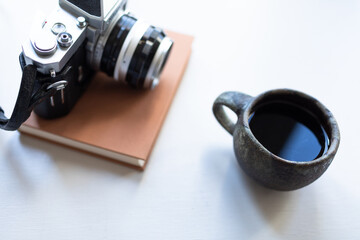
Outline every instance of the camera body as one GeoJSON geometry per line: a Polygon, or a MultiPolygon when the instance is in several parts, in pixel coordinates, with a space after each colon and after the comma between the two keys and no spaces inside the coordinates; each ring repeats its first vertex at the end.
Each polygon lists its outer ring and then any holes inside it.
{"type": "Polygon", "coordinates": [[[55,118],[63,116],[69,113],[90,82],[94,73],[101,70],[115,79],[134,88],[154,88],[158,83],[160,74],[166,62],[173,43],[161,29],[149,25],[138,20],[126,11],[127,0],[92,0],[88,1],[74,0],[59,0],[59,7],[48,17],[34,24],[29,37],[22,45],[22,63],[36,66],[37,70],[36,84],[40,86],[49,82],[51,87],[58,90],[53,96],[37,105],[34,110],[39,116],[47,118],[55,118]]]}

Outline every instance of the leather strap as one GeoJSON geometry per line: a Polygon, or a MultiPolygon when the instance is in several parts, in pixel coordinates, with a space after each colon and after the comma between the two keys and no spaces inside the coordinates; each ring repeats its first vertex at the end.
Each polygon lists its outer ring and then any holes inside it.
{"type": "Polygon", "coordinates": [[[50,87],[50,83],[46,83],[40,84],[36,82],[37,76],[37,68],[33,65],[26,65],[22,55],[20,55],[20,63],[23,69],[23,73],[20,88],[15,106],[12,114],[10,120],[6,117],[2,108],[0,106],[0,128],[2,129],[11,131],[16,130],[28,119],[34,107],[38,104],[43,100],[55,94],[58,89],[50,87]]]}

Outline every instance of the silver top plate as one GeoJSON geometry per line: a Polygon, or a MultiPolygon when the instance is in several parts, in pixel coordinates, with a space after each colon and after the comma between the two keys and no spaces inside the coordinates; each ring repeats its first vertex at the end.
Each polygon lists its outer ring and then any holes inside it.
{"type": "MultiPolygon", "coordinates": [[[[24,41],[22,47],[24,54],[25,60],[27,64],[33,64],[38,67],[38,71],[48,75],[52,69],[59,73],[62,69],[79,47],[84,40],[86,36],[86,28],[81,28],[77,26],[77,21],[72,15],[60,8],[48,17],[42,20],[42,22],[37,21],[33,26],[29,38],[24,41]],[[55,51],[51,54],[42,54],[37,53],[34,47],[35,46],[40,36],[43,39],[52,39],[52,38],[56,39],[56,34],[54,34],[52,30],[54,25],[60,23],[66,26],[66,31],[72,35],[73,43],[67,48],[62,48],[57,44],[55,51]]],[[[45,45],[44,43],[41,44],[45,45]]]]}

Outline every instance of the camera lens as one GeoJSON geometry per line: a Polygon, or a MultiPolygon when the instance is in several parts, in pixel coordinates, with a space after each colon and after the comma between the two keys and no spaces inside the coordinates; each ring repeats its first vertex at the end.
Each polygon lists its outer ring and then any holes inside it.
{"type": "Polygon", "coordinates": [[[146,24],[129,15],[124,14],[120,18],[109,31],[107,39],[102,51],[100,66],[100,70],[115,78],[115,79],[123,82],[135,88],[147,88],[156,86],[159,80],[159,76],[167,60],[169,54],[172,47],[173,43],[161,29],[146,24]]]}

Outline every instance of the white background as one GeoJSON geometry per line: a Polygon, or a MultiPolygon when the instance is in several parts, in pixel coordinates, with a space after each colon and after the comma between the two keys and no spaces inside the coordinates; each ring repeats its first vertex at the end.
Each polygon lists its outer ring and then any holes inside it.
{"type": "MultiPolygon", "coordinates": [[[[260,1],[244,0],[204,1],[130,0],[129,6],[137,16],[155,25],[196,36],[189,65],[154,149],[145,172],[140,172],[81,153],[12,132],[0,131],[0,240],[18,239],[215,239],[360,239],[360,176],[359,129],[360,27],[360,1],[260,1]],[[333,113],[338,121],[342,137],[339,150],[332,164],[324,175],[314,183],[300,190],[289,192],[277,192],[260,187],[247,177],[238,166],[232,148],[232,138],[216,121],[211,111],[213,100],[224,91],[233,90],[255,95],[267,90],[285,87],[303,91],[321,100],[333,113]]],[[[21,75],[18,59],[22,41],[27,35],[36,11],[50,12],[57,4],[55,0],[13,1],[0,0],[0,70],[0,103],[9,116],[15,103],[21,75]]]]}

